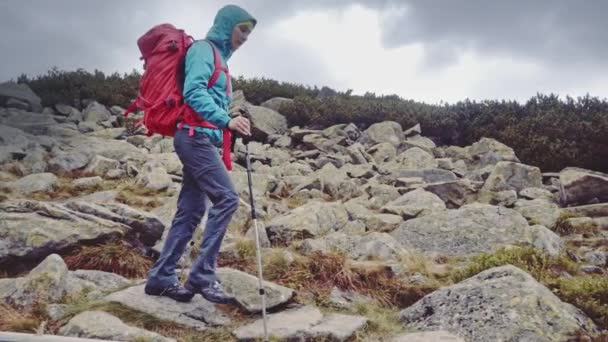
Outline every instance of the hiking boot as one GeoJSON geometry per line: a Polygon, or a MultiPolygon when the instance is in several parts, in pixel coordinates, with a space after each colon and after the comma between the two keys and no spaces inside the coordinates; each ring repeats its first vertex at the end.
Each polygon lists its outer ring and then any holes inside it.
{"type": "Polygon", "coordinates": [[[216,282],[203,286],[199,288],[190,287],[187,283],[186,288],[195,293],[199,293],[208,301],[217,304],[235,304],[236,302],[235,297],[229,295],[225,293],[223,288],[220,283],[216,281],[216,282]]]}
{"type": "Polygon", "coordinates": [[[194,297],[194,293],[184,288],[179,284],[175,284],[168,287],[162,288],[156,288],[150,287],[146,285],[145,289],[145,293],[149,295],[160,296],[165,296],[173,299],[180,302],[188,302],[194,297]]]}

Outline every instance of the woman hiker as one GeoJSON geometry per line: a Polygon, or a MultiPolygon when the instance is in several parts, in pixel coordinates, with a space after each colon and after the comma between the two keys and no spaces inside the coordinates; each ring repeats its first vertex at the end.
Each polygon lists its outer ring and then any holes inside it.
{"type": "Polygon", "coordinates": [[[250,124],[247,118],[240,116],[230,119],[229,108],[231,93],[229,75],[226,62],[237,49],[244,44],[257,22],[248,12],[238,6],[228,5],[219,10],[205,40],[197,41],[191,45],[186,54],[183,96],[190,109],[180,124],[174,138],[175,150],[183,166],[183,181],[177,204],[177,210],[159,258],[149,272],[145,290],[145,294],[168,297],[183,302],[190,301],[195,294],[199,293],[208,301],[222,304],[233,303],[235,299],[225,293],[216,276],[216,261],[225,232],[238,205],[239,199],[227,170],[229,166],[230,151],[225,148],[227,129],[244,136],[250,136],[250,124]],[[188,279],[184,287],[179,283],[176,271],[176,265],[205,213],[206,196],[214,204],[209,210],[199,253],[191,268],[188,279]],[[207,87],[213,74],[216,56],[221,59],[222,71],[211,88],[207,87]],[[223,161],[217,149],[224,145],[223,161]],[[198,121],[206,123],[197,126],[198,121]]]}

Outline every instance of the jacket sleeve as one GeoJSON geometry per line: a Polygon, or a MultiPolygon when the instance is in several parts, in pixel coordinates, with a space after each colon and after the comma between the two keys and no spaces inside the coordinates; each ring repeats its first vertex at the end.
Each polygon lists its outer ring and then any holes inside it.
{"type": "Polygon", "coordinates": [[[212,47],[207,43],[202,44],[193,44],[187,51],[185,62],[185,77],[183,93],[184,101],[205,120],[220,128],[225,128],[230,120],[228,113],[216,104],[207,87],[210,79],[214,70],[214,57],[212,47]]]}

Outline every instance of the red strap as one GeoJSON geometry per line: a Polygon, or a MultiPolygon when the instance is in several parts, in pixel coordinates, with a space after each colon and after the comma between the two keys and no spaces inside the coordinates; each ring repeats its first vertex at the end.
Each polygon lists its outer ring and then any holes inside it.
{"type": "Polygon", "coordinates": [[[221,62],[221,58],[217,49],[214,44],[209,41],[207,41],[211,46],[213,51],[214,57],[214,70],[212,75],[208,83],[208,89],[214,86],[217,81],[219,77],[220,72],[223,71],[226,76],[226,94],[229,98],[231,89],[231,81],[228,67],[223,67],[221,62]]]}
{"type": "Polygon", "coordinates": [[[232,170],[231,149],[232,139],[232,133],[229,128],[224,128],[223,131],[223,144],[222,148],[223,148],[222,158],[227,170],[230,171],[232,170]]]}
{"type": "Polygon", "coordinates": [[[189,134],[188,134],[191,138],[194,134],[194,126],[190,126],[189,129],[189,134]]]}

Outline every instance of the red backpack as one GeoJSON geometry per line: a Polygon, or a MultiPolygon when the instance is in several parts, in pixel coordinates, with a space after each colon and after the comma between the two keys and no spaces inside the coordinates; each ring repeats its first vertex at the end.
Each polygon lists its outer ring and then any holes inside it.
{"type": "MultiPolygon", "coordinates": [[[[160,24],[152,28],[138,39],[137,44],[142,55],[140,59],[144,60],[144,73],[140,81],[138,95],[136,99],[127,110],[125,116],[137,109],[144,110],[144,118],[138,123],[145,126],[150,136],[156,133],[166,136],[174,136],[178,119],[182,118],[182,122],[191,126],[216,127],[209,123],[200,119],[198,115],[191,117],[193,111],[184,103],[182,94],[183,72],[183,64],[187,50],[194,42],[193,38],[180,29],[175,28],[172,24],[160,24]]],[[[208,83],[208,88],[212,87],[218,79],[220,72],[225,72],[229,81],[229,70],[221,65],[221,59],[215,46],[209,42],[213,50],[215,63],[215,69],[208,83]]],[[[229,94],[229,82],[225,91],[229,94]]]]}
{"type": "MultiPolygon", "coordinates": [[[[217,128],[212,124],[201,119],[199,115],[187,104],[183,100],[182,90],[183,76],[183,65],[187,49],[194,43],[194,39],[183,31],[170,24],[161,24],[151,28],[136,41],[142,55],[140,59],[144,60],[144,73],[140,80],[138,96],[125,113],[125,117],[135,110],[140,109],[144,111],[144,116],[135,126],[145,125],[147,131],[147,135],[150,136],[156,133],[165,136],[174,136],[177,129],[178,121],[189,126],[191,136],[195,126],[217,128]]],[[[228,69],[221,65],[221,59],[217,50],[213,43],[208,42],[212,47],[214,55],[214,71],[208,83],[208,88],[212,87],[218,79],[220,72],[224,72],[227,79],[226,90],[227,96],[230,92],[230,77],[228,69]]],[[[227,168],[231,170],[230,150],[231,135],[229,130],[225,128],[223,138],[224,142],[223,155],[224,162],[227,168]]]]}

